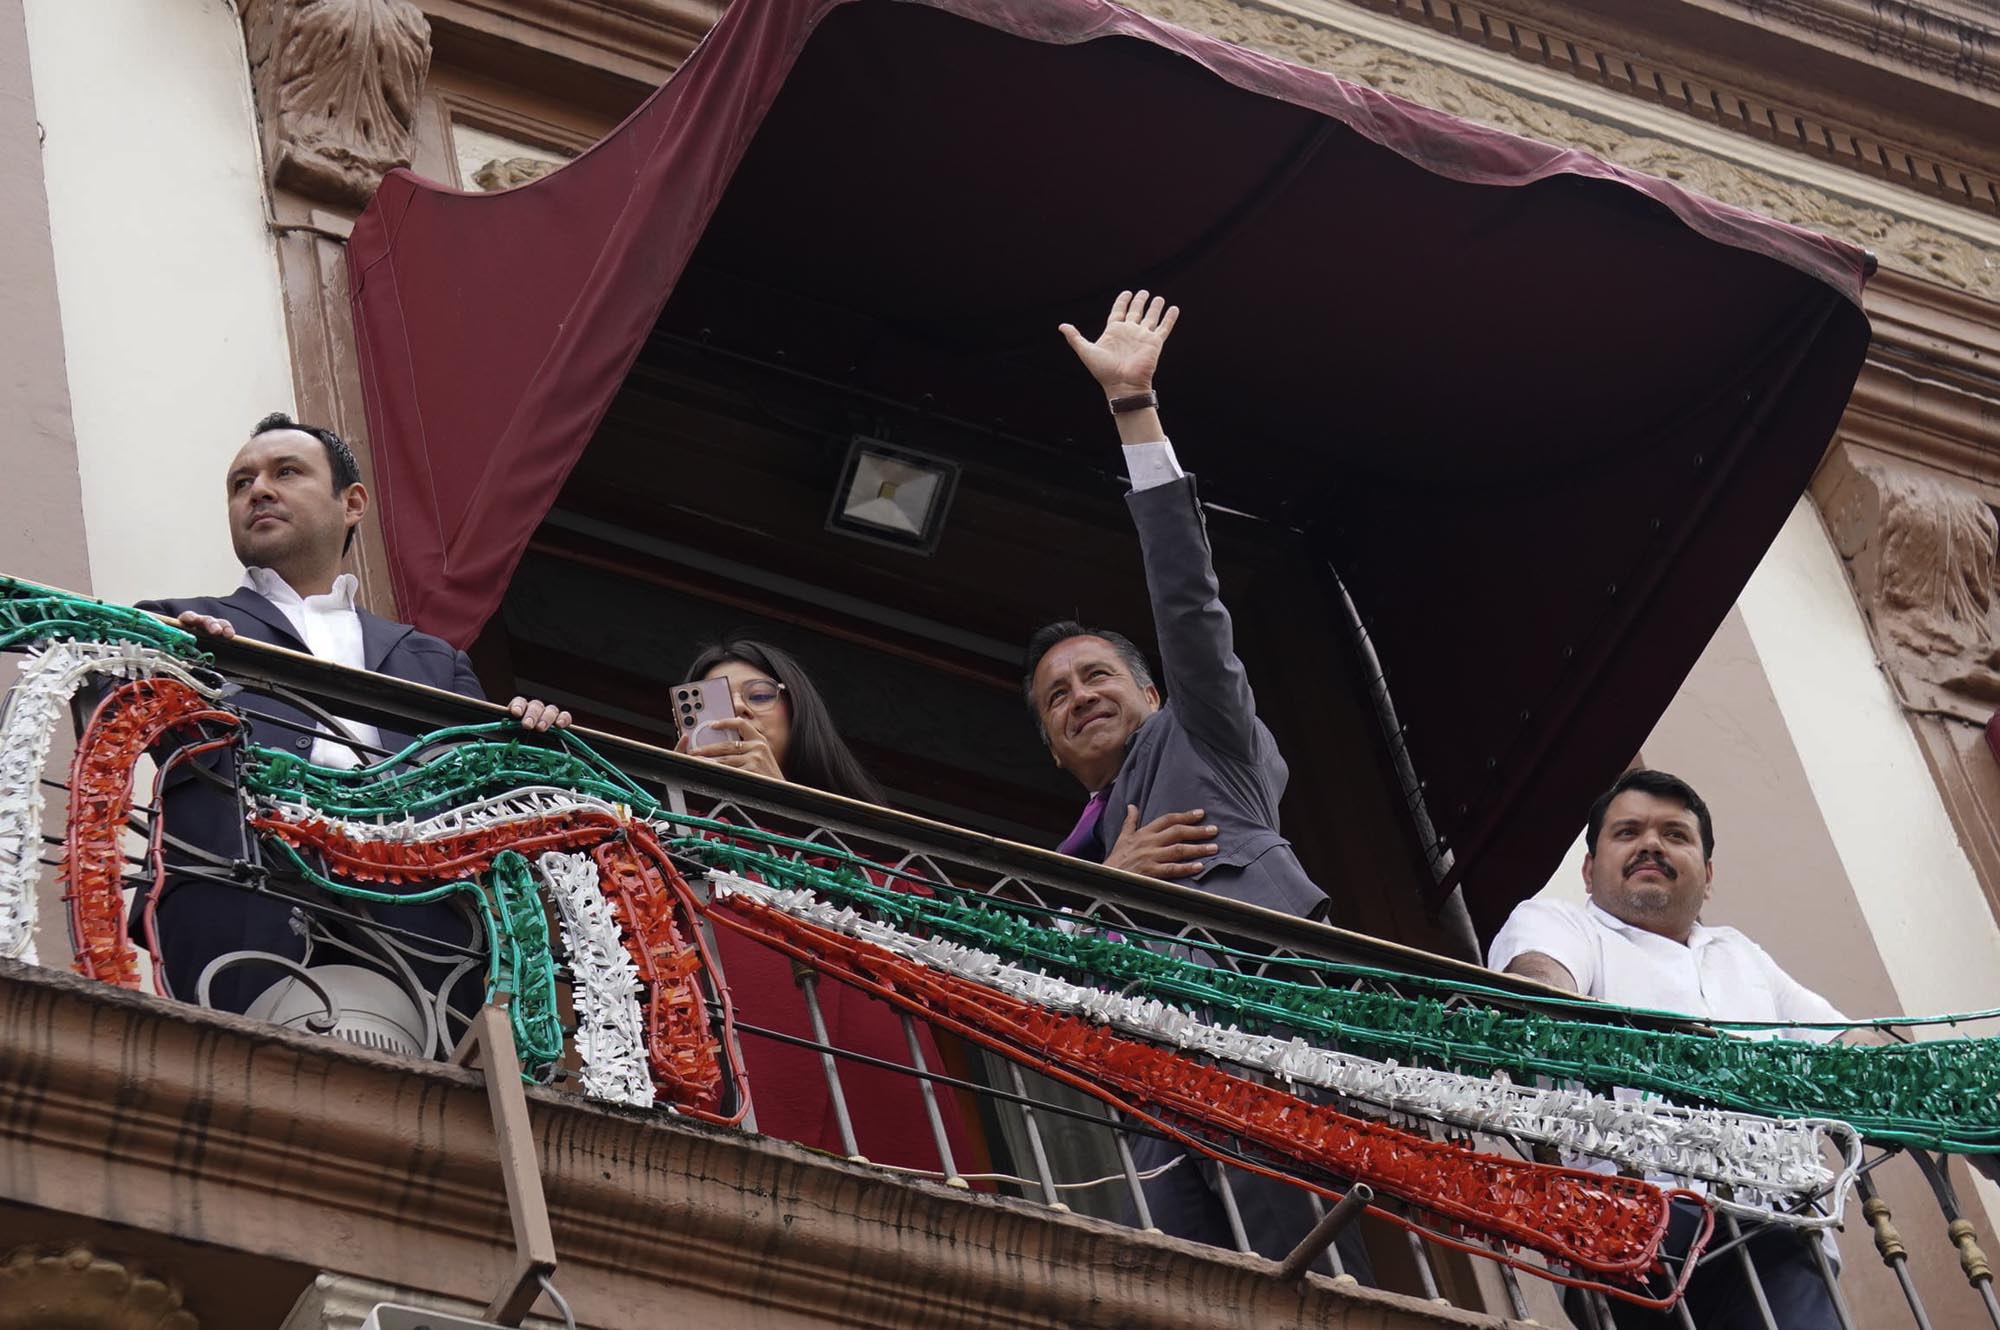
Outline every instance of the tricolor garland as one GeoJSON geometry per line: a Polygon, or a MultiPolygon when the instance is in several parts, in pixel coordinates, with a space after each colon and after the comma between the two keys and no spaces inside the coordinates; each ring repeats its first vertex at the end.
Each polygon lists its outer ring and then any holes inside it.
{"type": "Polygon", "coordinates": [[[708,879],[718,900],[739,896],[1009,995],[1221,1063],[1267,1073],[1287,1083],[1308,1085],[1398,1115],[1607,1161],[1632,1172],[1726,1185],[1735,1196],[1716,1205],[1763,1220],[1774,1206],[1793,1208],[1821,1195],[1831,1197],[1831,1214],[1786,1214],[1788,1221],[1804,1226],[1832,1225],[1862,1161],[1860,1136],[1844,1123],[1820,1120],[1781,1121],[1759,1116],[1611,1098],[1377,1062],[1308,1044],[1211,1024],[1176,1006],[1064,980],[1010,963],[999,955],[900,930],[818,898],[810,890],[783,889],[719,870],[708,879]],[[1827,1146],[1843,1161],[1838,1174],[1823,1161],[1827,1146]]]}
{"type": "Polygon", "coordinates": [[[35,963],[34,937],[41,837],[46,807],[42,781],[54,735],[78,692],[92,679],[134,680],[142,677],[173,678],[208,699],[218,695],[217,690],[197,678],[184,664],[155,647],[122,642],[54,641],[30,651],[20,662],[20,677],[6,695],[4,720],[0,720],[0,956],[35,963]]]}
{"type": "MultiPolygon", "coordinates": [[[[1297,983],[1205,964],[1182,943],[1121,924],[1122,937],[926,879],[922,894],[882,885],[912,875],[818,845],[670,812],[571,734],[541,743],[499,723],[440,731],[390,760],[352,772],[316,768],[289,753],[250,748],[237,762],[275,856],[327,890],[391,906],[471,892],[488,935],[488,992],[509,991],[524,1066],[545,1071],[564,1055],[544,892],[554,901],[578,1016],[575,1046],[586,1094],[624,1104],[664,1103],[715,1121],[735,1121],[749,1100],[739,1069],[728,1066],[730,1007],[695,921],[703,914],[898,1006],[1068,1081],[1195,1146],[1324,1191],[1357,1177],[1407,1204],[1433,1238],[1475,1231],[1530,1250],[1631,1300],[1661,1303],[1638,1284],[1656,1265],[1668,1193],[1649,1183],[1481,1154],[1399,1129],[1400,1122],[1486,1135],[1719,1188],[1718,1205],[1809,1227],[1834,1222],[1860,1160],[1860,1137],[1966,1151],[2000,1148],[2000,1040],[1942,1040],[1891,1048],[1856,1048],[1647,1028],[1619,1009],[1430,998],[1440,981],[1288,958],[1297,983]],[[700,902],[671,862],[677,853],[707,862],[714,898],[700,902]],[[1705,1107],[1607,1097],[1617,1086],[1655,1091],[1705,1107]],[[1399,989],[1347,985],[1356,973],[1399,989]],[[1537,1077],[1605,1092],[1540,1087],[1537,1077]]],[[[241,738],[188,634],[137,612],[0,581],[0,646],[31,650],[0,724],[0,955],[31,959],[43,779],[52,735],[72,697],[96,676],[111,680],[78,747],[64,865],[80,969],[117,983],[136,982],[119,898],[133,761],[172,732],[186,736],[170,762],[241,738]]]]}

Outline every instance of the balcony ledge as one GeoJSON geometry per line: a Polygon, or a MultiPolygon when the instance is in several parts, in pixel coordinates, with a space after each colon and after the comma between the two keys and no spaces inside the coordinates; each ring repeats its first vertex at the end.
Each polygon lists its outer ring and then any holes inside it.
{"type": "MultiPolygon", "coordinates": [[[[13,1088],[0,1124],[0,1200],[481,1303],[509,1274],[514,1253],[492,1129],[478,1076],[453,1066],[405,1059],[120,989],[54,970],[0,960],[0,1083],[13,1088]]],[[[531,1088],[531,1115],[562,1267],[557,1280],[585,1325],[654,1324],[667,1297],[680,1324],[889,1327],[1143,1325],[1160,1328],[1508,1325],[1503,1321],[1313,1277],[1301,1286],[1278,1283],[1272,1263],[996,1197],[891,1176],[786,1143],[531,1088]]]]}

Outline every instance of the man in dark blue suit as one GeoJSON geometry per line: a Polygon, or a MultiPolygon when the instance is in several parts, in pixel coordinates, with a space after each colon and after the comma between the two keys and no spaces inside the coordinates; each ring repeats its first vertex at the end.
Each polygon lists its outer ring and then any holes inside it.
{"type": "MultiPolygon", "coordinates": [[[[356,578],[340,567],[370,503],[353,454],[338,434],[274,413],[258,423],[227,472],[227,507],[233,548],[246,569],[242,584],[227,596],[166,599],[141,603],[195,631],[222,638],[241,636],[476,698],[485,697],[465,653],[413,627],[380,618],[355,604],[356,578]]],[[[169,988],[181,1000],[195,1001],[200,975],[212,960],[235,951],[264,951],[299,960],[305,951],[289,904],[172,870],[193,861],[170,851],[166,882],[155,885],[157,922],[169,988]]],[[[260,716],[245,718],[249,743],[290,750],[325,766],[356,767],[409,744],[413,736],[345,720],[325,721],[280,698],[240,692],[235,700],[260,716]]],[[[168,775],[163,808],[167,833],[228,862],[245,855],[243,814],[233,797],[183,764],[168,775]]],[[[282,976],[273,965],[244,965],[220,971],[209,993],[210,1006],[239,1012],[282,976]]],[[[399,907],[397,923],[445,940],[468,941],[466,930],[440,909],[399,907]]],[[[509,710],[529,729],[568,724],[568,712],[517,696],[509,710]]]]}
{"type": "MultiPolygon", "coordinates": [[[[1093,342],[1068,323],[1060,331],[1105,393],[1121,439],[1132,490],[1126,499],[1138,531],[1166,687],[1164,701],[1143,653],[1124,635],[1067,621],[1047,625],[1032,638],[1025,659],[1024,693],[1055,763],[1076,778],[1090,798],[1061,852],[1288,913],[1317,918],[1328,903],[1279,830],[1279,804],[1290,774],[1274,737],[1259,717],[1244,666],[1234,651],[1232,619],[1222,603],[1194,478],[1181,470],[1161,425],[1153,382],[1161,351],[1179,311],[1142,291],[1120,293],[1101,336],[1093,342]]],[[[1155,1224],[1171,1234],[1224,1246],[1235,1246],[1228,1208],[1205,1161],[1149,1137],[1134,1145],[1142,1167],[1179,1161],[1146,1187],[1155,1224]]],[[[1310,1203],[1298,1188],[1232,1169],[1231,1196],[1250,1247],[1281,1259],[1314,1225],[1310,1203]]],[[[1352,1228],[1339,1241],[1346,1271],[1369,1283],[1366,1252],[1352,1228]]]]}

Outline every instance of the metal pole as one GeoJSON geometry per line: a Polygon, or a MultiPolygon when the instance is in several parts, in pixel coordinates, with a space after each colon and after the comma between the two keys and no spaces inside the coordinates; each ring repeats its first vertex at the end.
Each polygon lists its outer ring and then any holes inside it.
{"type": "Polygon", "coordinates": [[[1440,1293],[1424,1242],[1417,1234],[1404,1230],[1419,1277],[1424,1297],[1433,1302],[1447,1302],[1440,1293]]]}
{"type": "Polygon", "coordinates": [[[1735,1254],[1752,1295],[1753,1301],[1764,1330],[1778,1330],[1757,1270],[1735,1216],[1725,1211],[1720,1214],[1721,1222],[1730,1240],[1735,1243],[1735,1254]]]}
{"type": "Polygon", "coordinates": [[[1116,1109],[1107,1106],[1106,1110],[1114,1142],[1133,1200],[1138,1227],[1144,1231],[1159,1232],[1152,1218],[1149,1204],[1131,1150],[1127,1133],[1122,1128],[1122,1120],[1116,1109]]]}
{"type": "Polygon", "coordinates": [[[540,1294],[543,1280],[556,1269],[557,1261],[512,1030],[505,1008],[493,1002],[483,1006],[452,1057],[454,1063],[479,1070],[486,1088],[516,1250],[516,1269],[485,1311],[485,1319],[509,1326],[519,1326],[540,1294]]]}
{"type": "Polygon", "coordinates": [[[859,1151],[836,1061],[830,1050],[831,1046],[817,996],[818,975],[808,967],[796,966],[796,978],[805,1000],[815,1040],[819,1046],[823,1073],[828,1084],[842,1147],[850,1161],[866,1163],[866,1158],[859,1151]]]}
{"type": "Polygon", "coordinates": [[[900,1017],[913,1067],[919,1072],[918,1084],[944,1172],[946,1185],[961,1188],[969,1188],[969,1184],[959,1174],[953,1157],[948,1138],[922,1052],[913,1018],[905,1012],[900,1017]]]}
{"type": "Polygon", "coordinates": [[[1211,1179],[1222,1202],[1226,1219],[1239,1252],[1246,1254],[1257,1254],[1250,1241],[1225,1167],[1218,1162],[1211,1161],[1211,1179]]]}
{"type": "Polygon", "coordinates": [[[1864,1171],[1857,1178],[1857,1193],[1862,1197],[1864,1218],[1873,1226],[1875,1245],[1883,1260],[1896,1274],[1919,1330],[1933,1330],[1908,1266],[1907,1252],[1893,1223],[1890,1208],[1877,1192],[1869,1174],[1864,1171]]]}
{"type": "Polygon", "coordinates": [[[1843,1330],[1855,1330],[1853,1319],[1839,1286],[1837,1274],[1828,1258],[1824,1243],[1815,1235],[1801,1239],[1809,1244],[1819,1273],[1827,1288],[1838,1319],[1843,1330]]]}
{"type": "Polygon", "coordinates": [[[1046,1204],[1052,1208],[1065,1210],[1069,1209],[1058,1197],[1035,1115],[1021,1070],[1018,1064],[1008,1060],[1008,1066],[1015,1093],[1024,1101],[1021,1106],[1025,1129],[1029,1139],[1032,1156],[1046,1204]]]}
{"type": "MultiPolygon", "coordinates": [[[[1348,1277],[1337,1244],[1328,1247],[1326,1253],[1329,1266],[1336,1280],[1348,1277]]],[[[1309,1192],[1306,1198],[1317,1222],[1324,1219],[1329,1211],[1318,1194],[1309,1192]]]]}
{"type": "Polygon", "coordinates": [[[1278,1272],[1278,1278],[1283,1281],[1293,1281],[1303,1277],[1315,1259],[1324,1251],[1329,1251],[1341,1231],[1354,1221],[1372,1200],[1374,1193],[1366,1183],[1356,1183],[1314,1227],[1283,1261],[1278,1272]]]}
{"type": "Polygon", "coordinates": [[[1957,1249],[1961,1267],[1969,1283],[1980,1296],[1991,1321],[2000,1328],[2000,1302],[1996,1302],[1993,1286],[1993,1272],[1977,1240],[1975,1226],[1963,1216],[1943,1159],[1922,1151],[1910,1151],[1930,1184],[1947,1223],[1947,1235],[1957,1249]]]}

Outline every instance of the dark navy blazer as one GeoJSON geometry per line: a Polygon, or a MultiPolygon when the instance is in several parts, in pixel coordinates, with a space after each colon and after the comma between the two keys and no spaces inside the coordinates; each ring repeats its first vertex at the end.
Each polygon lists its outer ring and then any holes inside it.
{"type": "MultiPolygon", "coordinates": [[[[298,960],[304,953],[302,940],[291,926],[291,907],[241,890],[172,874],[174,863],[188,860],[168,849],[168,886],[156,909],[168,982],[175,997],[195,1002],[200,971],[214,958],[238,950],[270,951],[298,960]]],[[[485,697],[466,655],[441,639],[359,609],[365,666],[370,671],[478,698],[485,697]]],[[[164,829],[171,835],[230,861],[245,858],[244,812],[226,793],[183,765],[171,773],[163,791],[164,829]]],[[[283,611],[261,594],[245,586],[226,596],[145,601],[139,607],[172,617],[190,611],[231,622],[241,637],[311,653],[283,611]]],[[[236,967],[218,974],[210,994],[211,1006],[241,1012],[259,993],[283,976],[273,966],[236,967]]],[[[309,756],[314,740],[310,734],[246,716],[247,742],[309,756]]],[[[244,706],[311,730],[319,722],[298,707],[264,694],[232,689],[244,706]]],[[[446,914],[424,921],[416,916],[435,907],[397,907],[397,922],[444,938],[462,932],[446,914]]],[[[380,745],[393,752],[407,745],[414,736],[384,728],[380,745]]],[[[133,934],[141,937],[142,915],[134,909],[133,934]]],[[[362,761],[376,761],[375,755],[362,752],[362,761]]]]}

